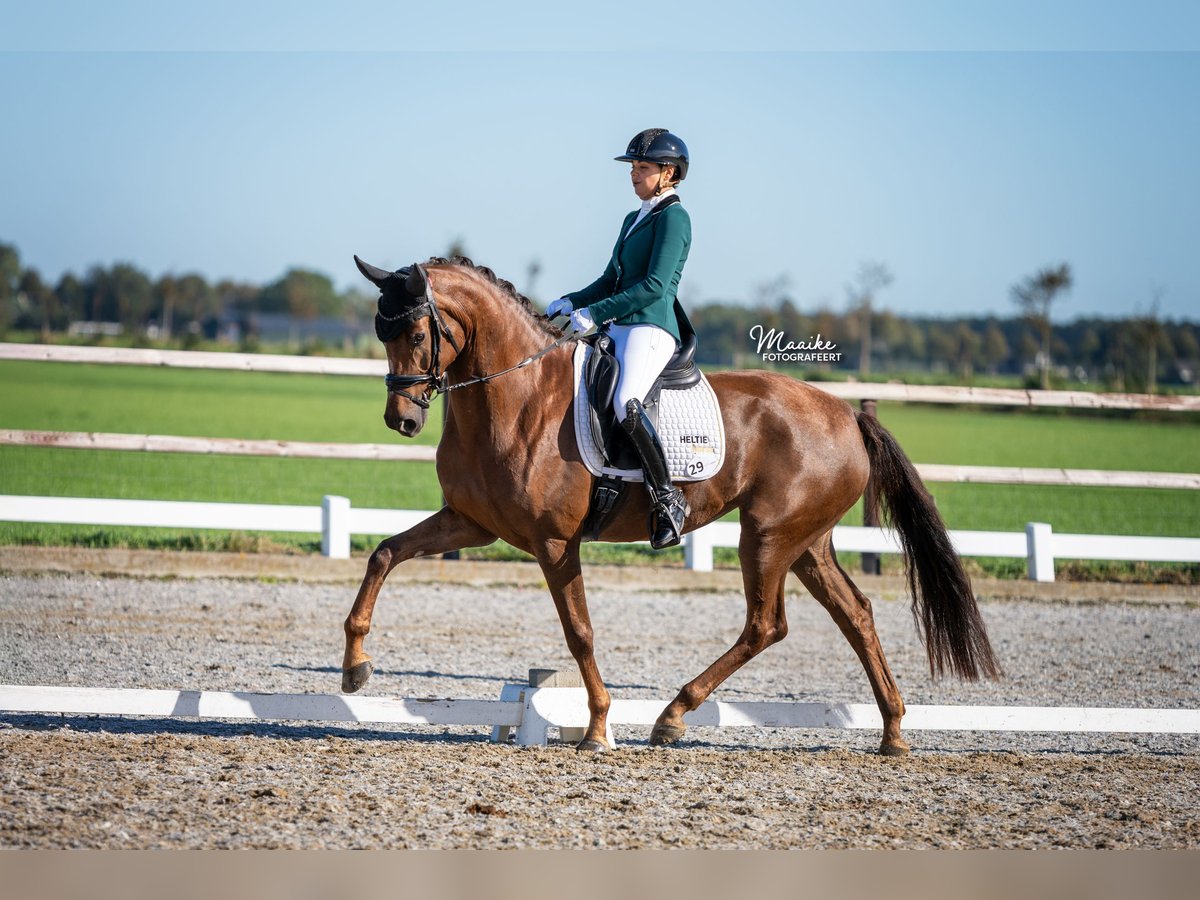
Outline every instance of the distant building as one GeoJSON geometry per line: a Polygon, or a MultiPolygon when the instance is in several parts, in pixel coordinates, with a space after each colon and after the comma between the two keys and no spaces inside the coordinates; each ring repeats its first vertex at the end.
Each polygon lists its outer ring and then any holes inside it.
{"type": "Polygon", "coordinates": [[[374,335],[370,325],[329,317],[319,317],[311,319],[299,319],[284,313],[257,313],[245,314],[226,312],[205,320],[204,335],[207,340],[235,343],[251,337],[265,343],[281,343],[290,342],[304,344],[316,341],[332,346],[340,346],[347,342],[354,343],[363,335],[374,335]]]}
{"type": "Polygon", "coordinates": [[[102,336],[118,336],[122,334],[124,329],[121,323],[115,322],[91,321],[71,321],[68,327],[68,334],[74,336],[85,336],[89,337],[102,336]]]}

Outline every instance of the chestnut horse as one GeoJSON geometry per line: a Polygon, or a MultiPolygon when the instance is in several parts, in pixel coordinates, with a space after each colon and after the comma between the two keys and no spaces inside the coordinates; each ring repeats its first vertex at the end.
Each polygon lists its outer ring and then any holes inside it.
{"type": "MultiPolygon", "coordinates": [[[[344,692],[358,691],[374,669],[363,646],[379,591],[390,570],[405,560],[504,541],[534,556],[540,565],[586,689],[591,720],[578,750],[604,751],[609,697],[595,658],[580,558],[581,531],[593,482],[577,448],[572,417],[574,346],[505,281],[465,258],[435,259],[391,273],[356,259],[360,269],[381,291],[376,328],[385,343],[389,369],[385,423],[406,437],[416,436],[425,423],[429,399],[447,389],[447,420],[435,460],[446,505],[424,522],[378,544],[345,625],[344,692]]],[[[708,481],[680,484],[690,508],[685,531],[693,531],[735,509],[741,514],[739,552],[747,606],[745,626],[734,644],[669,702],[652,730],[650,744],[670,744],[685,734],[684,714],[695,709],[732,673],[787,633],[783,589],[791,570],[832,617],[861,660],[883,718],[881,754],[900,755],[909,749],[899,730],[905,707],[875,632],[871,603],[838,564],[830,531],[872,483],[877,486],[903,545],[914,614],[934,676],[947,670],[961,678],[998,677],[998,667],[967,577],[929,493],[895,439],[877,421],[827,393],[781,374],[755,370],[711,374],[709,380],[719,399],[727,440],[724,467],[708,481]]],[[[649,505],[644,490],[633,490],[602,536],[613,543],[645,540],[649,505]]]]}

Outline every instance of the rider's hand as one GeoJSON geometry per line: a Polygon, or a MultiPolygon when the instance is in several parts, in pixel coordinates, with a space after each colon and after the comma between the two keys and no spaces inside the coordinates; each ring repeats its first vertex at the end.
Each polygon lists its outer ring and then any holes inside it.
{"type": "Polygon", "coordinates": [[[567,330],[570,332],[585,333],[591,330],[595,327],[595,322],[587,308],[575,310],[571,315],[567,330]]]}
{"type": "Polygon", "coordinates": [[[556,300],[550,303],[545,314],[548,318],[553,319],[561,315],[569,314],[572,310],[572,302],[564,297],[556,300]]]}

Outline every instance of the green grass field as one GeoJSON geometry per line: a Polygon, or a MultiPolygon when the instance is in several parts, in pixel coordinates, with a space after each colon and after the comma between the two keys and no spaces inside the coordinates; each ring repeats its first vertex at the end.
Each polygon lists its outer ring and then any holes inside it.
{"type": "MultiPolygon", "coordinates": [[[[383,426],[384,391],[381,381],[357,378],[0,361],[0,428],[164,434],[317,441],[400,443],[404,440],[383,426]]],[[[316,505],[325,493],[345,494],[355,506],[433,509],[441,504],[432,464],[303,460],[0,447],[0,493],[250,502],[316,505]]],[[[916,462],[1193,472],[1200,471],[1200,424],[1195,417],[1146,417],[880,404],[879,417],[916,462]]],[[[931,484],[932,491],[949,526],[960,529],[1021,530],[1027,521],[1048,521],[1059,531],[1122,534],[1200,536],[1200,491],[931,484]]],[[[244,549],[287,547],[307,552],[317,545],[316,537],[211,534],[144,529],[28,525],[0,522],[0,543],[56,543],[244,549]]],[[[417,443],[435,445],[440,435],[441,410],[436,404],[417,443]]],[[[638,559],[642,550],[588,547],[590,558],[638,559]]],[[[862,522],[858,507],[846,516],[847,525],[862,522]]],[[[364,550],[374,539],[361,537],[354,544],[364,550]]]]}

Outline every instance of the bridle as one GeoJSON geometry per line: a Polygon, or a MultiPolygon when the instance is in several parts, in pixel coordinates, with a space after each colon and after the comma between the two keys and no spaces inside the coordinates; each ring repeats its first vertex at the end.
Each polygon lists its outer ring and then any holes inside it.
{"type": "Polygon", "coordinates": [[[425,292],[423,303],[401,311],[394,316],[387,316],[381,310],[376,313],[376,331],[381,340],[393,338],[399,333],[403,322],[414,320],[423,311],[427,309],[435,327],[430,329],[431,341],[431,367],[426,373],[418,375],[385,375],[385,383],[389,394],[399,394],[426,410],[438,394],[449,390],[445,373],[440,370],[440,351],[443,334],[458,354],[462,349],[447,326],[438,308],[427,273],[417,264],[423,277],[425,292]],[[415,396],[404,390],[420,384],[429,384],[431,388],[422,395],[415,396]]]}
{"type": "Polygon", "coordinates": [[[438,395],[481,383],[485,383],[534,362],[577,336],[572,332],[565,333],[548,346],[516,364],[498,372],[476,377],[453,384],[448,384],[447,373],[441,371],[440,362],[441,336],[445,336],[458,354],[462,349],[447,326],[438,306],[427,274],[421,264],[415,264],[424,277],[425,295],[421,303],[394,316],[386,316],[380,310],[375,317],[377,334],[383,342],[385,334],[390,334],[392,339],[399,333],[402,322],[414,320],[426,308],[435,326],[431,330],[431,365],[425,373],[417,375],[384,375],[388,394],[399,394],[424,409],[428,409],[431,403],[438,395]],[[424,384],[430,385],[422,394],[415,396],[404,389],[424,384]]]}

